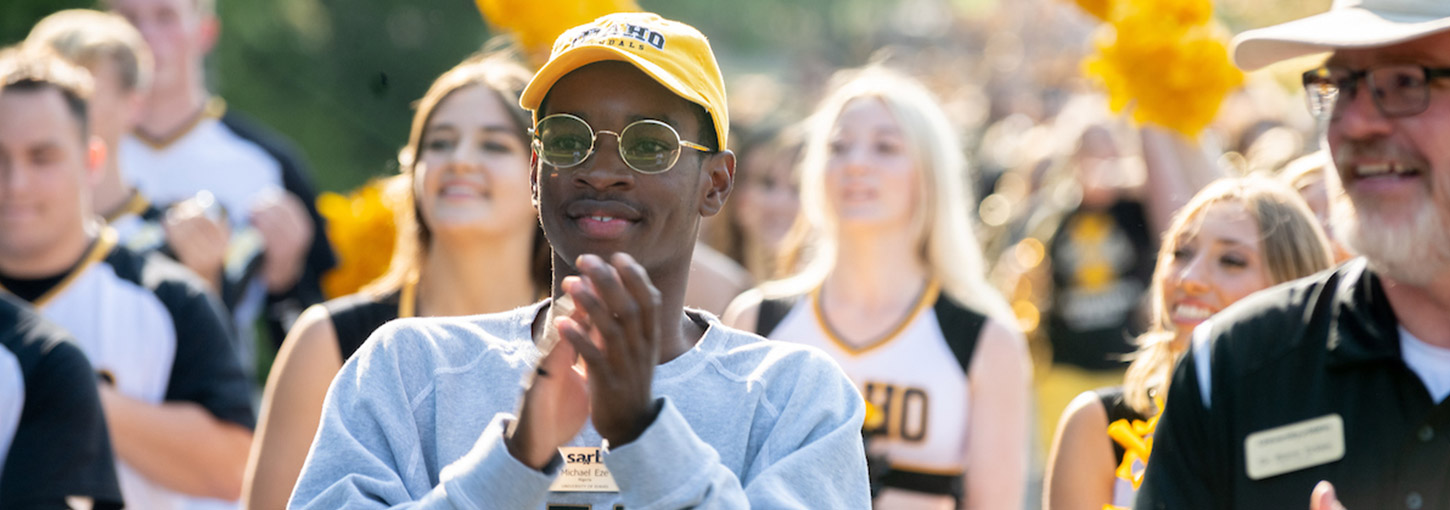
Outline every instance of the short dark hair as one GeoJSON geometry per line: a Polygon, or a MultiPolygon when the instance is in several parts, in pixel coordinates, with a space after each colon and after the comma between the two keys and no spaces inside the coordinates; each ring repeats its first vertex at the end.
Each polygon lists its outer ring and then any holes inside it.
{"type": "Polygon", "coordinates": [[[713,118],[704,107],[696,103],[691,102],[692,109],[698,121],[699,138],[696,142],[706,147],[710,148],[712,152],[719,152],[723,149],[719,146],[718,137],[714,125],[713,118]]]}
{"type": "Polygon", "coordinates": [[[77,122],[83,140],[88,136],[87,107],[92,88],[92,79],[85,69],[70,63],[48,48],[40,47],[28,47],[23,49],[9,48],[0,50],[0,95],[12,91],[38,91],[51,88],[61,93],[70,112],[77,122]]]}

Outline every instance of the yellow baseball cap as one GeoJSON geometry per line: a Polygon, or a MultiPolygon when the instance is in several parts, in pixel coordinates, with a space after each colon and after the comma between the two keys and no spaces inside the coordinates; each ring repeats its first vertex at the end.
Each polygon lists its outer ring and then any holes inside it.
{"type": "Polygon", "coordinates": [[[723,79],[712,50],[705,36],[689,25],[665,19],[654,13],[631,12],[605,15],[590,23],[572,28],[561,35],[554,44],[548,61],[534,76],[523,92],[520,101],[522,107],[532,112],[537,123],[537,111],[548,92],[557,81],[570,72],[589,64],[602,61],[622,61],[630,63],[676,94],[703,107],[712,118],[719,149],[727,147],[728,117],[723,79]]]}

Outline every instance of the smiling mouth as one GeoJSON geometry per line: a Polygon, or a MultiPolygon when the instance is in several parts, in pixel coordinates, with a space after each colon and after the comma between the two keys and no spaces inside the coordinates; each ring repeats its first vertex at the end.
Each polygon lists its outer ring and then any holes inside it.
{"type": "Polygon", "coordinates": [[[487,191],[478,188],[474,186],[458,185],[446,185],[439,191],[438,195],[443,198],[447,199],[454,198],[488,198],[489,194],[487,191]]]}
{"type": "Polygon", "coordinates": [[[619,238],[636,222],[626,219],[604,215],[589,215],[575,218],[574,222],[585,235],[592,238],[607,239],[619,238]]]}
{"type": "Polygon", "coordinates": [[[1200,321],[1205,320],[1213,314],[1213,311],[1205,307],[1195,305],[1179,303],[1172,308],[1170,315],[1174,320],[1185,321],[1200,321]]]}
{"type": "Polygon", "coordinates": [[[1394,162],[1383,162],[1379,163],[1354,165],[1352,169],[1353,176],[1358,179],[1390,176],[1399,177],[1411,177],[1420,175],[1421,172],[1419,168],[1394,162]]]}

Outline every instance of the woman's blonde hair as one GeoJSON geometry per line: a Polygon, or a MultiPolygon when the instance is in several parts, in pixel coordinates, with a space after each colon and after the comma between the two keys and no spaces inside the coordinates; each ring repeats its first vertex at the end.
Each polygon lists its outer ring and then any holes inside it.
{"type": "Polygon", "coordinates": [[[833,128],[847,104],[858,99],[875,99],[885,105],[898,123],[922,178],[917,180],[921,206],[913,217],[913,229],[920,234],[919,256],[931,275],[939,281],[944,292],[958,303],[1007,324],[1015,324],[1011,309],[998,291],[987,283],[982,252],[973,225],[975,199],[968,185],[972,180],[958,135],[936,98],[920,83],[906,75],[875,65],[838,74],[834,79],[837,84],[807,121],[806,143],[801,168],[801,212],[782,245],[781,259],[776,268],[791,275],[761,287],[766,297],[804,294],[820,287],[835,266],[839,244],[838,223],[824,188],[833,128]]]}
{"type": "MultiPolygon", "coordinates": [[[[413,181],[427,126],[440,104],[454,92],[473,86],[483,86],[493,92],[503,105],[526,148],[529,140],[528,129],[531,124],[529,113],[518,106],[518,98],[532,75],[515,61],[511,53],[504,51],[475,54],[438,77],[417,104],[407,144],[399,153],[400,174],[391,178],[386,185],[389,195],[395,199],[397,232],[393,255],[386,273],[363,288],[362,292],[378,297],[397,291],[408,281],[415,281],[431,244],[432,234],[427,224],[420,220],[413,181]]],[[[532,280],[537,289],[548,289],[551,284],[551,250],[536,224],[533,242],[533,252],[529,269],[532,280]]]]}
{"type": "Polygon", "coordinates": [[[1151,393],[1166,388],[1176,357],[1186,346],[1173,346],[1176,337],[1164,297],[1163,281],[1172,269],[1172,260],[1180,239],[1198,226],[1198,219],[1207,208],[1218,203],[1242,204],[1257,226],[1262,260],[1272,285],[1308,276],[1331,267],[1333,258],[1327,238],[1307,205],[1299,195],[1280,182],[1261,176],[1220,178],[1206,186],[1175,214],[1168,230],[1164,232],[1152,282],[1152,316],[1149,331],[1138,337],[1139,349],[1125,374],[1124,393],[1127,404],[1142,414],[1155,414],[1151,393]]]}

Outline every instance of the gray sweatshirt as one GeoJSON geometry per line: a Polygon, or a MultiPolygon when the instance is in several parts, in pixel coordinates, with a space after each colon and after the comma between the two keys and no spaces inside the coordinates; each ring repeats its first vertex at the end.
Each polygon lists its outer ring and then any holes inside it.
{"type": "MultiPolygon", "coordinates": [[[[861,397],[839,367],[824,354],[806,346],[768,340],[721,325],[713,316],[689,310],[691,317],[709,327],[694,349],[655,368],[653,387],[660,411],[652,424],[634,442],[600,452],[619,492],[550,492],[550,485],[564,467],[559,455],[542,472],[528,467],[510,455],[502,438],[521,403],[525,377],[541,355],[532,340],[531,325],[542,303],[505,313],[459,318],[403,319],[380,328],[337,375],[326,397],[321,423],[288,508],[300,509],[379,508],[498,509],[568,508],[597,510],[794,508],[865,509],[871,506],[860,430],[865,413],[861,397]]],[[[602,447],[600,434],[588,423],[568,445],[602,447]]]]}

